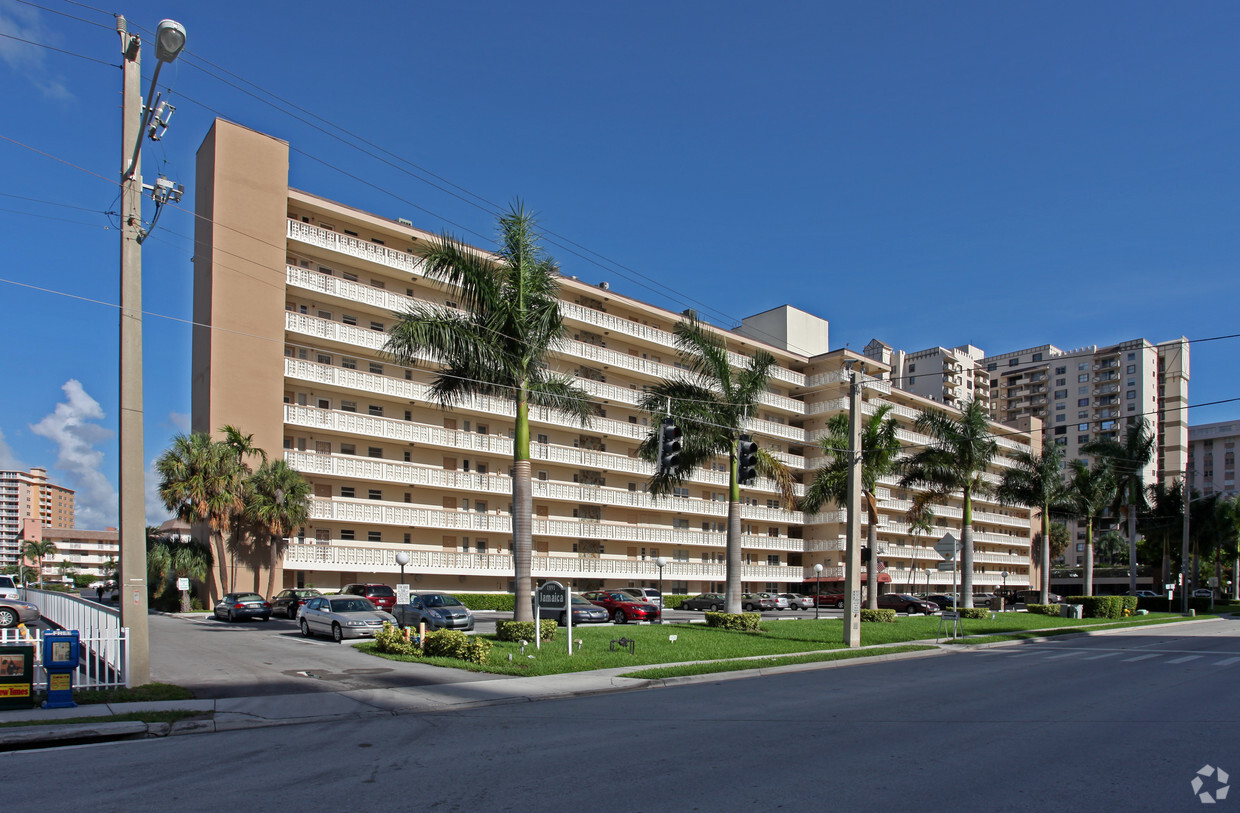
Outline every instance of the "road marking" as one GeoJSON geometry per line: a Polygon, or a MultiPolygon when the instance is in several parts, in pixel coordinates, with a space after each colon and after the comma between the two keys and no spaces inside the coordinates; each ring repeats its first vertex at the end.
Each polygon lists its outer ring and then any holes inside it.
{"type": "Polygon", "coordinates": [[[1159,653],[1151,653],[1149,654],[1145,654],[1130,658],[1126,658],[1124,662],[1134,662],[1157,657],[1159,656],[1159,653]]]}
{"type": "Polygon", "coordinates": [[[1047,659],[1056,659],[1074,656],[1080,653],[1076,651],[1072,651],[1049,656],[1047,659]]]}
{"type": "Polygon", "coordinates": [[[1183,663],[1201,658],[1201,655],[1191,655],[1171,660],[1167,663],[1172,664],[1178,664],[1183,663]]]}
{"type": "Polygon", "coordinates": [[[1102,654],[1089,657],[1084,659],[1088,661],[1098,660],[1115,656],[1120,653],[1114,652],[1108,652],[1102,654]]]}
{"type": "Polygon", "coordinates": [[[1240,657],[1231,657],[1215,663],[1216,666],[1226,666],[1240,661],[1240,657]]]}

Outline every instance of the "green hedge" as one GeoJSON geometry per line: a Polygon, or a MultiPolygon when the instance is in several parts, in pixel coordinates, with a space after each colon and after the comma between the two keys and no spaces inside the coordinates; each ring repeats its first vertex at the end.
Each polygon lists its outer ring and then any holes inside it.
{"type": "MultiPolygon", "coordinates": [[[[533,643],[535,634],[535,622],[523,622],[499,620],[496,623],[496,636],[500,641],[517,642],[523,640],[533,643]]],[[[555,639],[559,624],[553,619],[542,619],[539,626],[543,642],[555,639]]]]}
{"type": "Polygon", "coordinates": [[[860,621],[865,622],[888,622],[892,623],[896,622],[896,611],[893,609],[886,608],[882,609],[860,609],[860,621]]]}
{"type": "Polygon", "coordinates": [[[510,612],[515,611],[515,595],[508,593],[482,594],[473,593],[452,594],[467,607],[472,611],[485,610],[505,611],[510,612]]]}
{"type": "Polygon", "coordinates": [[[1101,618],[1116,619],[1125,617],[1125,609],[1130,616],[1138,607],[1138,598],[1131,596],[1074,596],[1065,598],[1065,603],[1082,605],[1084,618],[1101,618]]]}
{"type": "Polygon", "coordinates": [[[692,597],[688,595],[674,594],[676,595],[666,595],[662,596],[663,604],[663,609],[679,609],[685,600],[687,600],[692,597]]]}
{"type": "Polygon", "coordinates": [[[983,608],[970,607],[959,609],[961,619],[983,620],[990,618],[991,612],[988,608],[983,608]]]}
{"type": "Polygon", "coordinates": [[[741,613],[737,614],[721,612],[708,612],[704,614],[707,626],[737,631],[760,631],[761,613],[741,613]]]}
{"type": "Polygon", "coordinates": [[[1029,604],[1025,606],[1029,613],[1038,614],[1057,617],[1061,615],[1060,604],[1029,604]]]}

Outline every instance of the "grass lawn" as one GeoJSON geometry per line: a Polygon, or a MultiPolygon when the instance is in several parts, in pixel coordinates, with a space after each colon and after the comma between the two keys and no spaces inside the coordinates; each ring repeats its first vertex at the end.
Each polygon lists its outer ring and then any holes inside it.
{"type": "MultiPolygon", "coordinates": [[[[767,621],[760,633],[733,632],[697,624],[642,625],[618,627],[574,627],[573,636],[583,644],[572,656],[567,655],[563,628],[558,630],[555,641],[545,642],[540,650],[486,637],[494,643],[487,664],[477,665],[450,658],[423,658],[380,654],[373,641],[358,645],[358,650],[390,660],[419,661],[439,666],[508,675],[544,675],[630,666],[677,664],[699,661],[731,661],[746,657],[792,655],[842,649],[843,622],[839,619],[767,621]],[[617,644],[613,652],[611,642],[622,637],[635,642],[633,653],[617,644]]],[[[1065,633],[1081,627],[1112,627],[1182,619],[1177,615],[1158,614],[1119,621],[1099,619],[1078,620],[1021,613],[996,613],[994,619],[963,621],[964,634],[989,636],[1026,635],[1033,629],[1050,629],[1065,633]]],[[[935,638],[939,625],[938,616],[898,617],[896,623],[866,623],[862,625],[862,645],[898,644],[935,638]]],[[[747,667],[721,665],[722,669],[694,667],[703,672],[747,667]]]]}

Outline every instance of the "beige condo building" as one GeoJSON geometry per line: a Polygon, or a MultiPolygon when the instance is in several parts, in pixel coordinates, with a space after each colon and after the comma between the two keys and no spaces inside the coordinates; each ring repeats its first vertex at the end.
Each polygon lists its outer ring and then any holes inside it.
{"type": "Polygon", "coordinates": [[[46,468],[32,467],[30,471],[0,471],[0,567],[16,565],[21,560],[22,530],[25,519],[37,521],[42,527],[70,528],[74,525],[75,491],[48,481],[46,468]]]}
{"type": "Polygon", "coordinates": [[[1239,493],[1236,482],[1236,451],[1240,438],[1240,421],[1233,420],[1199,425],[1189,427],[1189,484],[1204,496],[1219,495],[1232,498],[1239,493]]]}
{"type": "MultiPolygon", "coordinates": [[[[218,119],[198,152],[194,296],[193,429],[206,432],[234,423],[301,472],[314,486],[311,521],[288,546],[276,583],[330,588],[356,581],[398,582],[397,552],[408,553],[407,578],[416,588],[479,592],[511,591],[510,517],[513,408],[505,401],[481,397],[446,412],[429,398],[430,367],[399,367],[381,354],[387,330],[410,303],[424,300],[455,308],[451,294],[425,280],[416,247],[431,236],[403,220],[368,213],[289,187],[287,143],[218,119]]],[[[617,293],[608,284],[563,277],[560,308],[572,335],[557,347],[552,363],[575,378],[597,404],[597,415],[586,428],[546,411],[532,410],[534,579],[558,579],[578,590],[601,586],[659,586],[657,559],[664,556],[663,587],[669,594],[723,589],[728,483],[726,459],[699,471],[672,497],[655,498],[646,491],[653,467],[635,455],[651,421],[636,405],[644,388],[679,371],[672,329],[681,316],[617,293]]],[[[862,369],[867,411],[890,402],[909,446],[929,442],[912,428],[920,409],[950,407],[890,386],[891,366],[846,350],[828,350],[826,320],[785,305],[747,319],[737,331],[723,331],[738,366],[758,347],[771,352],[779,362],[749,433],[795,472],[799,494],[823,458],[817,443],[829,418],[847,407],[846,359],[862,369]]],[[[742,491],[743,581],[748,590],[798,590],[814,578],[813,564],[824,564],[823,579],[842,579],[844,512],[833,506],[811,517],[782,502],[773,482],[760,480],[742,491]]],[[[949,530],[960,535],[959,500],[936,507],[937,525],[929,534],[914,536],[903,519],[913,494],[890,479],[880,485],[879,552],[893,587],[934,591],[950,585],[951,574],[936,570],[933,543],[949,530]]],[[[984,501],[975,504],[976,588],[1029,584],[1030,513],[984,501]]],[[[257,552],[238,569],[238,589],[265,589],[264,554],[257,552]]],[[[995,425],[1005,455],[1030,447],[1034,435],[995,425]]],[[[1003,456],[986,476],[995,482],[1009,460],[1003,456]]]]}

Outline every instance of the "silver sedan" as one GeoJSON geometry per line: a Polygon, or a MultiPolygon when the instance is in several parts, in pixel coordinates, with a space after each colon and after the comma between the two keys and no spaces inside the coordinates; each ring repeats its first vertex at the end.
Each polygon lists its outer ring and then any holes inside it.
{"type": "Polygon", "coordinates": [[[40,619],[40,612],[37,605],[13,598],[0,598],[0,628],[15,627],[19,624],[31,624],[40,619]]]}
{"type": "Polygon", "coordinates": [[[326,596],[312,599],[303,606],[299,615],[299,624],[303,636],[310,637],[316,633],[329,635],[338,643],[347,638],[373,638],[376,633],[381,630],[385,622],[395,625],[397,620],[389,613],[379,610],[367,599],[355,596],[326,596]]]}

